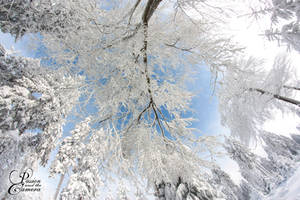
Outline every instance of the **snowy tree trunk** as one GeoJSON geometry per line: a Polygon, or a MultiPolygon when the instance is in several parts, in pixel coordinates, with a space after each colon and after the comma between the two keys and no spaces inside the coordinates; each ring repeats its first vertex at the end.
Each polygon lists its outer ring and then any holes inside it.
{"type": "Polygon", "coordinates": [[[298,87],[296,87],[284,85],[283,87],[287,89],[291,89],[300,91],[300,88],[298,87]]]}
{"type": "Polygon", "coordinates": [[[261,89],[257,88],[250,88],[247,90],[252,91],[259,92],[259,93],[272,96],[273,97],[276,99],[292,104],[297,106],[300,107],[300,101],[296,100],[286,97],[284,97],[280,95],[271,93],[272,92],[265,91],[261,89]]]}
{"type": "Polygon", "coordinates": [[[57,200],[57,198],[59,194],[61,187],[62,184],[65,176],[65,172],[64,174],[61,174],[59,182],[57,186],[57,188],[54,196],[54,200],[57,200]]]}

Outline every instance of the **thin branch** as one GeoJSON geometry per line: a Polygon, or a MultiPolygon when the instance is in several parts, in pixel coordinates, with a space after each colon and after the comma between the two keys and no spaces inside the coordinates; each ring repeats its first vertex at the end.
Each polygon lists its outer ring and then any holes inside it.
{"type": "Polygon", "coordinates": [[[132,33],[128,35],[123,37],[120,39],[113,41],[111,44],[107,45],[101,49],[105,49],[103,50],[110,48],[115,45],[128,40],[135,36],[139,29],[140,29],[141,25],[141,23],[139,23],[139,25],[138,23],[132,33]]]}
{"type": "Polygon", "coordinates": [[[300,88],[298,87],[288,86],[284,85],[283,87],[287,89],[299,90],[300,92],[300,88]]]}
{"type": "Polygon", "coordinates": [[[196,21],[195,23],[194,21],[186,12],[178,2],[177,4],[179,5],[176,7],[179,7],[183,14],[190,20],[192,24],[197,25],[196,21]]]}
{"type": "Polygon", "coordinates": [[[170,127],[167,122],[167,121],[164,116],[160,109],[155,105],[156,108],[159,112],[163,119],[169,130],[169,132],[171,128],[170,127]]]}
{"type": "Polygon", "coordinates": [[[99,121],[99,125],[100,124],[110,119],[111,119],[112,115],[109,115],[109,116],[99,121]]]}
{"type": "Polygon", "coordinates": [[[161,131],[163,137],[165,137],[164,131],[162,126],[158,115],[156,110],[154,106],[154,104],[152,104],[152,108],[154,112],[155,116],[155,118],[161,131]]]}
{"type": "Polygon", "coordinates": [[[138,124],[144,112],[146,112],[150,107],[153,103],[151,100],[150,101],[147,107],[145,107],[143,111],[140,113],[137,119],[138,124]]]}
{"type": "Polygon", "coordinates": [[[129,18],[128,23],[128,25],[130,25],[132,17],[135,11],[139,4],[140,4],[141,0],[137,0],[133,8],[131,9],[129,18]]]}
{"type": "Polygon", "coordinates": [[[166,46],[174,48],[179,50],[184,51],[191,53],[195,53],[191,50],[195,48],[196,47],[186,48],[177,47],[175,44],[169,44],[165,43],[166,46]]]}

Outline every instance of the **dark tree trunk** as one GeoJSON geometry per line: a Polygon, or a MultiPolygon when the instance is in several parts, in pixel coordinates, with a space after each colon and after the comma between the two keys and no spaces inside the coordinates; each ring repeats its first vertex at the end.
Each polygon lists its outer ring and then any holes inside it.
{"type": "Polygon", "coordinates": [[[285,101],[284,102],[292,104],[297,106],[300,107],[300,101],[286,97],[284,97],[280,95],[269,92],[258,88],[250,88],[247,90],[251,91],[260,92],[258,93],[265,94],[271,96],[276,99],[281,101],[285,101]]]}

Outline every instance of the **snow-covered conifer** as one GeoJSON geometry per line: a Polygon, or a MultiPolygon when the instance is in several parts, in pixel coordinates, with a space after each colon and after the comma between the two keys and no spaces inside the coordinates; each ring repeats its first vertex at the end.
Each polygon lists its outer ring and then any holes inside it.
{"type": "Polygon", "coordinates": [[[252,193],[258,192],[256,193],[263,195],[269,194],[273,186],[277,181],[276,179],[278,174],[273,171],[268,171],[268,169],[265,169],[259,156],[252,153],[250,151],[246,146],[239,142],[235,140],[227,138],[224,146],[226,150],[229,154],[232,159],[236,161],[239,166],[241,174],[244,179],[250,186],[250,188],[254,188],[252,193]]]}
{"type": "Polygon", "coordinates": [[[13,35],[17,39],[22,36],[26,33],[38,33],[47,32],[59,37],[63,37],[64,33],[68,31],[75,30],[78,28],[78,24],[76,15],[72,6],[72,1],[59,1],[55,0],[50,1],[44,0],[37,1],[27,0],[0,0],[0,30],[3,32],[7,32],[13,35]]]}
{"type": "Polygon", "coordinates": [[[244,193],[246,192],[242,192],[241,188],[233,182],[229,175],[221,169],[218,167],[216,167],[211,170],[212,172],[212,176],[211,181],[213,186],[214,185],[215,186],[217,190],[223,193],[223,197],[227,200],[239,200],[246,199],[244,193]]]}
{"type": "Polygon", "coordinates": [[[4,50],[0,58],[0,136],[1,140],[0,149],[0,156],[1,164],[0,168],[1,182],[9,181],[5,177],[12,166],[16,166],[16,170],[21,170],[27,166],[31,166],[39,160],[44,166],[48,159],[49,154],[56,146],[57,141],[62,135],[62,128],[65,118],[77,101],[79,96],[78,88],[81,83],[81,79],[64,76],[64,73],[54,72],[41,67],[38,60],[22,57],[8,55],[4,50]]]}
{"type": "Polygon", "coordinates": [[[176,183],[174,184],[162,182],[156,185],[155,188],[155,195],[157,200],[186,200],[190,199],[201,200],[203,199],[208,200],[212,200],[218,197],[218,194],[216,190],[209,184],[208,180],[208,176],[204,177],[206,178],[199,179],[189,183],[185,182],[179,177],[176,183]]]}
{"type": "Polygon", "coordinates": [[[295,170],[294,168],[296,163],[299,162],[300,145],[293,140],[284,136],[273,134],[275,133],[266,132],[262,132],[260,135],[263,140],[265,144],[264,149],[268,155],[269,160],[271,161],[274,167],[271,169],[267,169],[270,171],[276,171],[282,178],[282,180],[284,180],[295,170]]]}
{"type": "MultiPolygon", "coordinates": [[[[61,199],[92,199],[96,197],[98,188],[101,184],[99,169],[100,164],[99,159],[102,155],[98,155],[102,152],[97,151],[100,147],[103,138],[103,131],[101,130],[91,135],[91,130],[89,124],[91,118],[86,118],[84,121],[77,125],[76,125],[75,129],[71,131],[71,136],[66,137],[63,141],[56,156],[56,158],[52,164],[50,172],[53,174],[56,173],[61,174],[63,177],[71,168],[70,176],[67,185],[63,190],[61,194],[61,199]]],[[[58,190],[60,189],[58,186],[58,190]]]]}
{"type": "Polygon", "coordinates": [[[299,26],[300,14],[300,4],[298,0],[271,0],[273,1],[265,0],[259,0],[259,6],[252,8],[253,12],[252,14],[257,17],[260,15],[266,15],[270,16],[271,25],[270,28],[265,31],[265,34],[269,40],[276,40],[280,43],[284,43],[293,48],[300,53],[300,44],[299,40],[300,36],[299,26]]]}

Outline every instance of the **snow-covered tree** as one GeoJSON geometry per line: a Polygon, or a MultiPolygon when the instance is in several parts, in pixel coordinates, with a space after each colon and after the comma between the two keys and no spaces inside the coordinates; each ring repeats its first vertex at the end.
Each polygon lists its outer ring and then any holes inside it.
{"type": "MultiPolygon", "coordinates": [[[[97,129],[103,128],[105,134],[115,137],[119,142],[114,146],[109,146],[108,156],[114,164],[104,167],[123,175],[125,174],[132,179],[141,178],[152,185],[163,181],[175,185],[179,176],[188,184],[194,176],[198,176],[202,167],[211,167],[211,162],[201,158],[198,153],[205,151],[213,152],[218,143],[214,137],[194,137],[196,132],[190,126],[193,118],[185,115],[190,109],[189,105],[193,95],[186,88],[187,77],[197,70],[196,66],[208,65],[214,74],[223,68],[231,67],[231,59],[239,51],[231,42],[216,31],[219,15],[223,15],[224,9],[214,7],[214,2],[190,1],[165,2],[157,0],[138,1],[115,1],[84,4],[80,1],[73,2],[77,12],[81,14],[80,29],[66,33],[63,39],[47,34],[43,35],[43,41],[56,63],[66,69],[71,73],[80,73],[86,75],[87,87],[87,99],[93,99],[97,108],[96,113],[92,121],[97,123],[97,129]],[[197,16],[191,16],[186,12],[191,9],[198,12],[197,16]]],[[[91,131],[91,135],[96,135],[96,131],[91,131]]]]}
{"type": "Polygon", "coordinates": [[[253,139],[259,131],[258,126],[267,120],[272,118],[272,112],[274,108],[280,109],[283,112],[287,111],[293,105],[299,107],[300,105],[300,101],[293,99],[293,93],[297,88],[293,87],[295,82],[292,76],[293,72],[286,57],[284,56],[278,56],[275,60],[272,69],[267,73],[260,68],[262,62],[252,58],[247,60],[241,59],[236,62],[236,69],[228,70],[224,73],[224,78],[220,82],[220,87],[218,93],[220,110],[222,119],[222,123],[230,129],[233,136],[238,136],[246,145],[252,137],[253,139]]]}
{"type": "Polygon", "coordinates": [[[0,0],[0,30],[5,33],[7,32],[13,35],[17,39],[22,36],[26,33],[30,33],[47,32],[60,37],[63,37],[63,33],[69,31],[73,31],[79,28],[76,22],[78,18],[72,8],[72,4],[68,1],[46,0],[0,0]]]}
{"type": "Polygon", "coordinates": [[[120,182],[118,188],[116,200],[127,200],[129,199],[127,193],[128,193],[128,189],[124,183],[122,182],[120,182]]]}
{"type": "MultiPolygon", "coordinates": [[[[191,128],[192,117],[188,113],[193,94],[187,89],[186,85],[197,66],[208,65],[216,80],[219,72],[225,69],[225,78],[222,82],[220,93],[223,120],[234,134],[250,134],[257,122],[263,121],[270,113],[266,104],[272,100],[272,105],[277,105],[277,100],[299,105],[298,101],[288,98],[287,77],[278,75],[286,69],[280,65],[285,63],[285,59],[277,59],[274,65],[277,72],[268,76],[252,71],[252,62],[233,63],[233,58],[238,55],[239,50],[227,38],[223,38],[222,31],[217,26],[226,16],[223,12],[224,1],[185,0],[164,2],[160,0],[112,1],[102,1],[66,0],[56,4],[45,2],[35,4],[31,2],[19,1],[3,4],[4,14],[13,16],[5,19],[2,29],[18,37],[27,32],[41,32],[44,44],[48,49],[48,53],[59,67],[69,75],[83,74],[86,78],[84,92],[85,101],[81,109],[92,100],[97,107],[93,119],[82,122],[63,141],[51,169],[53,174],[61,174],[63,180],[65,172],[72,171],[67,186],[62,190],[61,198],[72,199],[95,198],[99,182],[104,182],[113,174],[126,176],[136,180],[141,178],[153,186],[160,182],[157,189],[164,194],[181,199],[192,198],[212,198],[211,189],[203,190],[195,189],[194,179],[199,176],[202,167],[212,167],[211,162],[201,158],[199,154],[205,151],[212,153],[218,144],[214,137],[194,137],[195,130],[191,128]],[[42,22],[35,20],[28,20],[34,9],[40,9],[32,19],[38,19],[42,22]],[[19,25],[24,22],[28,23],[25,28],[19,25]],[[192,9],[196,14],[190,14],[192,9]],[[101,173],[101,180],[97,175],[101,173]],[[178,176],[181,180],[178,185],[178,176]]],[[[42,95],[39,101],[48,100],[43,105],[57,99],[51,115],[44,116],[47,126],[35,125],[30,127],[41,129],[44,133],[36,151],[41,152],[43,165],[47,162],[48,152],[54,148],[61,133],[61,117],[66,115],[63,105],[74,105],[68,101],[77,98],[71,95],[80,95],[75,92],[61,90],[62,84],[55,85],[56,90],[52,90],[52,74],[46,77],[50,82],[45,95],[43,90],[35,89],[37,93],[42,95]],[[59,91],[64,91],[62,100],[59,91]]],[[[258,178],[252,181],[266,193],[265,179],[258,178]]],[[[74,88],[78,88],[77,84],[67,83],[74,88]]],[[[248,141],[248,136],[242,135],[242,139],[248,141]]],[[[49,113],[39,107],[40,112],[49,113]]],[[[40,72],[41,77],[47,72],[40,72]]]]}
{"type": "MultiPolygon", "coordinates": [[[[71,110],[78,99],[79,95],[78,89],[81,83],[81,79],[64,76],[64,73],[54,72],[40,66],[39,61],[29,58],[19,57],[8,55],[3,47],[1,47],[0,64],[0,134],[1,141],[0,148],[0,159],[1,163],[0,170],[0,174],[1,186],[6,187],[4,183],[8,182],[7,176],[13,168],[20,170],[29,166],[33,166],[39,159],[44,166],[48,159],[50,153],[56,146],[58,140],[62,135],[62,128],[66,116],[71,110]]],[[[7,188],[1,188],[1,192],[6,192],[7,188]]]]}
{"type": "MultiPolygon", "coordinates": [[[[271,190],[275,188],[280,184],[287,179],[294,170],[295,165],[299,160],[299,152],[300,146],[294,141],[286,137],[266,132],[261,132],[260,137],[263,139],[264,143],[263,147],[269,157],[263,158],[250,152],[250,150],[244,145],[239,142],[232,139],[226,139],[225,148],[229,154],[231,158],[237,162],[240,168],[240,171],[243,178],[243,181],[240,186],[240,194],[247,194],[250,196],[256,195],[260,200],[265,195],[270,193],[271,190]]],[[[240,198],[237,194],[238,199],[244,199],[240,198]]],[[[229,191],[225,191],[224,193],[229,191]]]]}
{"type": "Polygon", "coordinates": [[[300,52],[300,45],[299,41],[300,35],[299,27],[300,13],[300,2],[297,0],[259,0],[252,4],[256,6],[251,6],[252,11],[251,15],[254,15],[258,19],[258,23],[261,16],[265,16],[266,15],[270,17],[270,28],[266,30],[265,34],[269,40],[276,40],[280,43],[284,43],[291,47],[300,52]]]}
{"type": "Polygon", "coordinates": [[[235,140],[231,139],[227,139],[224,146],[226,150],[232,159],[238,163],[240,170],[242,176],[249,186],[255,189],[251,193],[257,192],[263,195],[269,194],[273,186],[277,181],[277,174],[264,168],[264,166],[260,157],[250,152],[250,151],[246,146],[235,140]]]}
{"type": "Polygon", "coordinates": [[[295,134],[291,134],[292,139],[297,143],[300,144],[300,135],[295,134]]]}
{"type": "Polygon", "coordinates": [[[192,182],[189,183],[185,182],[179,177],[177,183],[175,184],[161,182],[155,186],[155,195],[157,200],[185,200],[189,199],[202,200],[210,200],[214,199],[218,197],[218,194],[216,190],[208,183],[208,179],[209,177],[207,174],[204,179],[204,177],[200,178],[200,177],[192,182]]]}
{"type": "Polygon", "coordinates": [[[283,180],[287,178],[294,170],[296,163],[300,161],[299,152],[300,154],[300,145],[293,140],[284,136],[282,136],[267,132],[263,132],[259,135],[263,140],[265,144],[264,149],[268,155],[269,160],[273,163],[273,167],[272,168],[268,168],[269,171],[274,170],[272,171],[276,170],[278,174],[280,174],[281,175],[283,180]]]}
{"type": "Polygon", "coordinates": [[[0,170],[0,179],[1,183],[0,188],[0,198],[5,200],[30,199],[38,199],[41,193],[37,194],[32,194],[28,193],[28,194],[21,193],[14,195],[8,194],[8,189],[13,185],[10,181],[10,174],[13,170],[17,170],[15,174],[20,173],[25,170],[26,170],[29,165],[32,169],[36,169],[36,165],[34,165],[34,161],[29,157],[35,153],[35,149],[40,142],[40,138],[39,135],[35,135],[27,133],[21,136],[9,131],[7,135],[0,134],[0,159],[1,163],[0,170]]]}
{"type": "MultiPolygon", "coordinates": [[[[66,137],[63,141],[55,160],[52,164],[50,172],[53,173],[58,173],[64,176],[71,168],[72,172],[69,178],[67,186],[63,190],[61,194],[61,199],[91,199],[95,198],[98,188],[101,184],[99,169],[100,161],[105,162],[104,155],[100,155],[101,151],[98,149],[106,149],[100,146],[106,141],[104,139],[103,130],[100,130],[91,136],[91,130],[89,124],[91,118],[86,118],[84,121],[77,125],[73,131],[71,131],[71,136],[66,137]]],[[[105,152],[101,152],[104,154],[105,152]]],[[[58,186],[58,190],[60,189],[58,186]]]]}
{"type": "Polygon", "coordinates": [[[212,172],[212,176],[211,181],[212,185],[214,185],[218,191],[222,192],[225,199],[228,200],[245,200],[250,199],[246,197],[249,196],[249,192],[246,192],[242,190],[239,186],[234,183],[228,174],[218,167],[216,167],[211,170],[212,172]]]}

